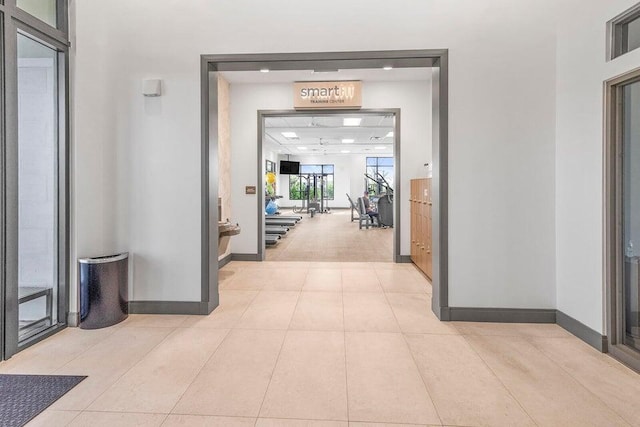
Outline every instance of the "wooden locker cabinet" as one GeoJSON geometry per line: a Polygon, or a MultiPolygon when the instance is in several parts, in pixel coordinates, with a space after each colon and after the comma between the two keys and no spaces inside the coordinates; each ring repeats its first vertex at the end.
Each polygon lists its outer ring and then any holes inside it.
{"type": "Polygon", "coordinates": [[[411,193],[410,197],[411,217],[411,258],[415,265],[419,268],[430,278],[432,278],[432,210],[431,187],[431,178],[411,179],[411,193]]]}

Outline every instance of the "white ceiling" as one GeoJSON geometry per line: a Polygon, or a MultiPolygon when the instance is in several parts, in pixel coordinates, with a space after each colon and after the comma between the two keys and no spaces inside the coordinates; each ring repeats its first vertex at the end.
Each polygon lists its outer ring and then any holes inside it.
{"type": "Polygon", "coordinates": [[[323,72],[317,73],[310,70],[278,71],[272,71],[265,73],[258,71],[227,71],[221,73],[225,79],[231,83],[292,83],[298,81],[322,81],[345,80],[378,81],[423,81],[428,80],[431,74],[431,68],[399,68],[390,70],[376,69],[350,69],[340,70],[336,72],[323,72]]]}
{"type": "Polygon", "coordinates": [[[266,146],[279,154],[308,155],[324,154],[329,155],[371,154],[393,154],[393,137],[386,136],[394,130],[394,115],[366,114],[351,114],[311,115],[305,116],[271,117],[265,118],[266,146]],[[343,118],[361,118],[360,126],[344,126],[343,118]],[[295,132],[296,138],[289,138],[284,136],[282,132],[295,132]],[[344,143],[342,139],[353,139],[353,143],[344,143]]]}

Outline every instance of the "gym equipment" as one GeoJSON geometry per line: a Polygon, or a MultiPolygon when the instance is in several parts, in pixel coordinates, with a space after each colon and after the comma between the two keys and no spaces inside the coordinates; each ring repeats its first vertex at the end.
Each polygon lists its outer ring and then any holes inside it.
{"type": "Polygon", "coordinates": [[[327,184],[326,182],[328,174],[316,173],[312,173],[308,174],[300,175],[300,178],[307,181],[303,190],[302,206],[298,210],[294,205],[293,210],[294,213],[304,212],[308,214],[310,213],[310,209],[315,209],[317,213],[329,213],[330,209],[328,205],[328,201],[325,197],[325,188],[327,184]],[[319,183],[320,190],[319,199],[316,190],[318,187],[319,183]],[[314,198],[311,198],[311,188],[314,192],[314,198]]]}
{"type": "Polygon", "coordinates": [[[378,217],[381,226],[393,227],[393,190],[386,179],[381,174],[377,174],[379,178],[375,178],[365,173],[365,177],[378,183],[379,185],[384,187],[386,192],[378,195],[377,207],[378,217]]]}
{"type": "Polygon", "coordinates": [[[268,226],[266,227],[265,228],[265,233],[268,234],[273,234],[284,235],[289,231],[289,227],[273,226],[268,226]]]}
{"type": "Polygon", "coordinates": [[[294,227],[297,223],[297,221],[293,220],[281,219],[277,219],[267,218],[264,223],[268,226],[272,225],[275,226],[285,226],[294,227]]]}
{"type": "Polygon", "coordinates": [[[269,215],[273,215],[277,212],[278,208],[278,207],[274,201],[272,199],[267,205],[265,209],[266,214],[269,215]]]}
{"type": "Polygon", "coordinates": [[[268,219],[274,219],[293,220],[297,222],[301,221],[302,220],[302,216],[298,215],[277,215],[273,214],[275,215],[266,215],[265,218],[268,219]]]}
{"type": "Polygon", "coordinates": [[[267,234],[265,236],[265,244],[268,246],[272,246],[276,245],[281,238],[281,235],[267,234]]]}
{"type": "Polygon", "coordinates": [[[363,199],[360,196],[357,200],[358,205],[359,221],[359,229],[362,229],[362,223],[364,220],[366,229],[368,229],[370,226],[373,227],[373,221],[370,215],[367,214],[363,199]]]}
{"type": "Polygon", "coordinates": [[[377,204],[377,209],[379,214],[379,218],[380,224],[389,227],[393,227],[394,218],[393,217],[393,195],[386,194],[379,197],[377,204]]]}

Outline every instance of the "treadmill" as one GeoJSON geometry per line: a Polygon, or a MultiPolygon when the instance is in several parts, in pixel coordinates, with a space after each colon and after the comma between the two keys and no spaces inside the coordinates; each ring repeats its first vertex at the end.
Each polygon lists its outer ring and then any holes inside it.
{"type": "Polygon", "coordinates": [[[298,223],[295,220],[279,219],[266,218],[265,221],[266,226],[284,226],[293,227],[298,223]]]}
{"type": "Polygon", "coordinates": [[[285,235],[289,230],[289,228],[285,226],[266,226],[265,228],[265,232],[266,234],[270,234],[285,235]]]}
{"type": "Polygon", "coordinates": [[[265,218],[268,219],[278,219],[289,220],[293,220],[297,222],[301,220],[302,220],[302,216],[296,215],[279,215],[273,214],[275,215],[266,215],[265,218]]]}
{"type": "Polygon", "coordinates": [[[265,237],[265,245],[268,246],[274,246],[278,243],[281,238],[281,236],[280,235],[270,234],[266,234],[265,237]]]}

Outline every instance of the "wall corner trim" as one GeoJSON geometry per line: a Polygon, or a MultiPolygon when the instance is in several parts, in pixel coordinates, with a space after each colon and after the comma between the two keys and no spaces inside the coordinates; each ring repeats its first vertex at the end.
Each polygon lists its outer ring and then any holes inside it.
{"type": "Polygon", "coordinates": [[[606,353],[608,350],[608,338],[604,336],[570,316],[558,310],[556,317],[556,323],[563,328],[583,341],[601,352],[606,353]]]}
{"type": "Polygon", "coordinates": [[[222,268],[230,262],[231,262],[232,258],[232,254],[230,253],[228,254],[218,261],[218,267],[219,269],[222,268]]]}
{"type": "Polygon", "coordinates": [[[79,321],[80,317],[79,312],[68,312],[67,315],[67,325],[70,327],[78,327],[79,325],[79,321]]]}

